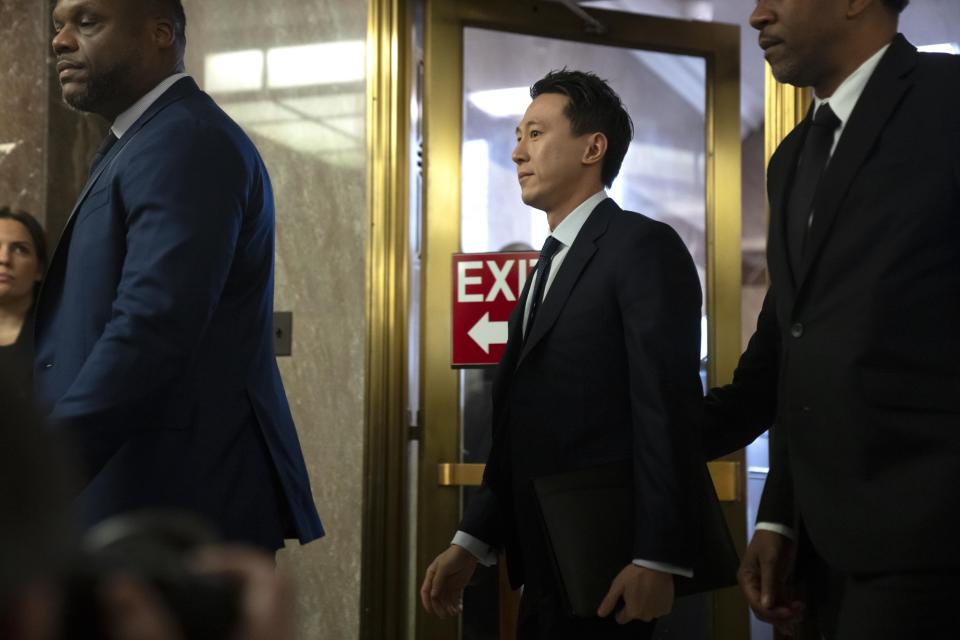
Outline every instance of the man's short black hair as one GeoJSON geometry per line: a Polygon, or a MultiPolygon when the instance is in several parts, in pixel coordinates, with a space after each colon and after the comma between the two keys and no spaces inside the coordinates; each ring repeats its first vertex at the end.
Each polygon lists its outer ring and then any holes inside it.
{"type": "Polygon", "coordinates": [[[901,13],[907,6],[911,0],[883,0],[884,4],[892,11],[897,14],[901,13]]]}
{"type": "Polygon", "coordinates": [[[181,0],[153,0],[154,4],[174,23],[176,39],[182,48],[186,43],[186,17],[182,2],[181,0]]]}
{"type": "Polygon", "coordinates": [[[633,123],[620,98],[604,80],[590,72],[572,71],[565,68],[558,71],[551,71],[531,87],[530,93],[532,100],[543,94],[553,93],[565,95],[569,100],[564,112],[571,124],[571,129],[575,136],[598,132],[603,133],[607,140],[608,146],[603,162],[601,176],[604,185],[609,188],[619,172],[633,135],[633,123]]]}

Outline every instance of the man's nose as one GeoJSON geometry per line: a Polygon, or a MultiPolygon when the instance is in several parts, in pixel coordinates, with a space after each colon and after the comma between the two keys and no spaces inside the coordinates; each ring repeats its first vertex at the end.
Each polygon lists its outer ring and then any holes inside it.
{"type": "Polygon", "coordinates": [[[58,32],[54,36],[52,40],[52,46],[55,54],[60,55],[77,49],[75,38],[69,28],[65,26],[58,32]]]}
{"type": "Polygon", "coordinates": [[[515,164],[519,164],[526,159],[526,155],[523,142],[522,140],[519,140],[515,146],[511,156],[512,160],[515,164]]]}
{"type": "Polygon", "coordinates": [[[774,15],[766,0],[759,0],[749,18],[749,22],[752,27],[757,30],[761,30],[767,25],[774,21],[774,15]]]}

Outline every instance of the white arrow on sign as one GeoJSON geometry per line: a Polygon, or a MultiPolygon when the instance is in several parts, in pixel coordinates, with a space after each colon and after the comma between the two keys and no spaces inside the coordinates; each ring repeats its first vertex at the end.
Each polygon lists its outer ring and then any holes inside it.
{"type": "Polygon", "coordinates": [[[491,322],[489,319],[489,312],[486,312],[474,326],[470,330],[468,334],[471,339],[483,349],[485,353],[489,354],[491,344],[505,344],[508,339],[508,322],[491,322]]]}

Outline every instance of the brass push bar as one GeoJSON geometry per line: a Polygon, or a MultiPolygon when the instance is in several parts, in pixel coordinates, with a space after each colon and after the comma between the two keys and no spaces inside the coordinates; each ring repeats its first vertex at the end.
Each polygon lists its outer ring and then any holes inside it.
{"type": "MultiPolygon", "coordinates": [[[[741,471],[740,463],[733,461],[715,461],[707,464],[720,502],[737,502],[743,499],[741,471]]],[[[454,463],[439,463],[438,468],[438,486],[479,486],[482,482],[484,464],[454,463]]]]}

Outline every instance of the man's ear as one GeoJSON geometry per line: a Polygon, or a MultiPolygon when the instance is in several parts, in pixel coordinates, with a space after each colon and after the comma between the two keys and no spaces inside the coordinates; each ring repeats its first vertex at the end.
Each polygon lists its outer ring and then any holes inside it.
{"type": "Polygon", "coordinates": [[[884,0],[847,0],[847,6],[846,17],[850,19],[858,17],[866,10],[874,5],[882,2],[884,0]]]}
{"type": "Polygon", "coordinates": [[[153,18],[151,29],[152,35],[158,47],[162,49],[174,48],[176,44],[176,29],[173,21],[168,18],[160,16],[153,18]]]}
{"type": "Polygon", "coordinates": [[[584,165],[593,165],[602,162],[606,154],[608,143],[606,136],[600,132],[587,135],[587,147],[585,148],[583,156],[581,160],[584,165]]]}

